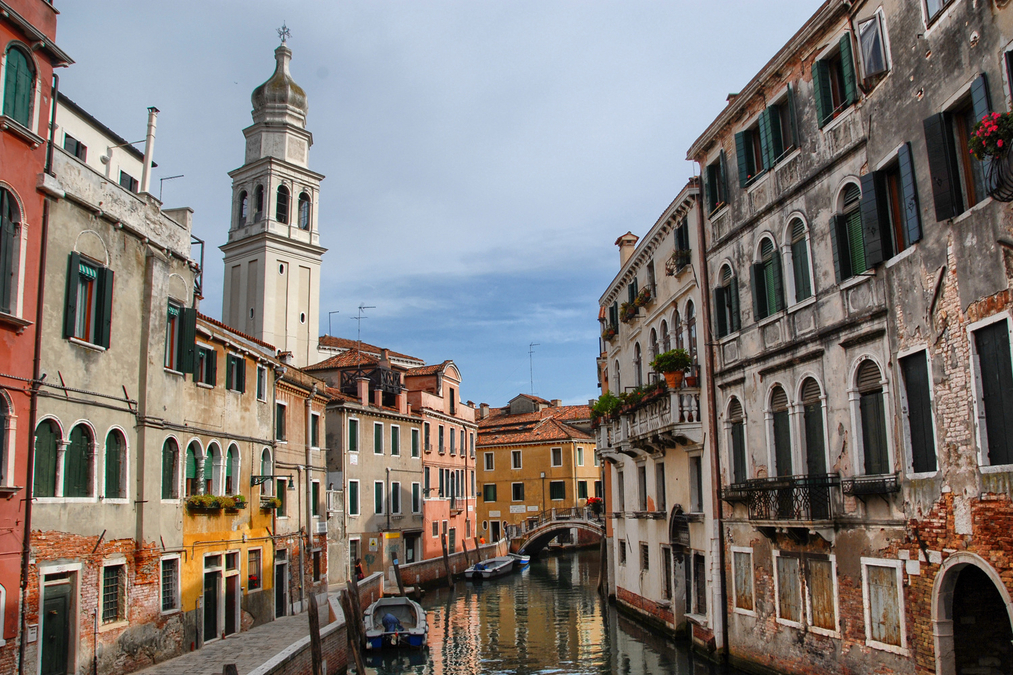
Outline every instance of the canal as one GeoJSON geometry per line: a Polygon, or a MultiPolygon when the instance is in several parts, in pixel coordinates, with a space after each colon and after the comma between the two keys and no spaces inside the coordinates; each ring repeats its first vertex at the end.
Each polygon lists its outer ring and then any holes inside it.
{"type": "Polygon", "coordinates": [[[690,654],[684,645],[661,637],[620,615],[596,593],[600,556],[597,550],[587,550],[532,561],[528,570],[483,583],[458,581],[454,587],[429,590],[422,603],[429,614],[429,650],[413,655],[389,655],[366,671],[380,675],[403,673],[462,675],[519,673],[657,675],[738,675],[741,671],[717,667],[690,654]]]}

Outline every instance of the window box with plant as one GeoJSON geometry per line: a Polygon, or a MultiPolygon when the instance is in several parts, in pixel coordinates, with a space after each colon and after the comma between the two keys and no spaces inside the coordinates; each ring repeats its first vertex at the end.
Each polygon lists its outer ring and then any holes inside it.
{"type": "Polygon", "coordinates": [[[231,496],[222,497],[221,500],[224,507],[228,510],[240,510],[248,508],[246,498],[242,495],[235,495],[231,496]]]}
{"type": "Polygon", "coordinates": [[[274,510],[279,509],[282,503],[278,497],[270,497],[266,498],[261,498],[261,510],[274,510]]]}
{"type": "Polygon", "coordinates": [[[619,319],[624,323],[629,323],[637,317],[639,307],[633,302],[623,302],[620,306],[619,319]]]}
{"type": "Polygon", "coordinates": [[[601,334],[602,339],[606,341],[612,341],[618,334],[617,328],[613,325],[607,325],[603,330],[601,334]]]}
{"type": "Polygon", "coordinates": [[[194,512],[215,512],[220,511],[223,507],[222,498],[214,495],[200,494],[188,497],[186,501],[187,510],[194,512]]]}
{"type": "Polygon", "coordinates": [[[633,304],[636,308],[645,307],[653,301],[654,297],[651,287],[647,286],[641,290],[635,298],[633,304]]]}
{"type": "Polygon", "coordinates": [[[610,392],[604,392],[598,399],[592,407],[591,412],[592,426],[598,426],[602,419],[613,419],[621,404],[620,398],[610,392]]]}
{"type": "Polygon", "coordinates": [[[677,388],[681,386],[685,374],[693,365],[692,360],[686,349],[677,348],[659,354],[651,363],[651,367],[656,371],[664,374],[666,383],[672,388],[677,388]]]}
{"type": "Polygon", "coordinates": [[[968,150],[975,159],[983,162],[986,176],[986,184],[989,195],[998,201],[1007,202],[1013,201],[1013,167],[1010,163],[1010,145],[1013,140],[1013,113],[1003,113],[993,112],[984,115],[974,126],[968,144],[968,150]]]}

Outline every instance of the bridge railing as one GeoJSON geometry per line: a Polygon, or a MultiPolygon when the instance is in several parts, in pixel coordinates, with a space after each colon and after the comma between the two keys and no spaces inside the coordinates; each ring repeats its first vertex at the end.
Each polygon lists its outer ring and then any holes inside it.
{"type": "Polygon", "coordinates": [[[549,522],[561,522],[579,520],[594,522],[604,527],[602,514],[589,507],[556,508],[543,511],[536,515],[529,517],[521,523],[507,526],[506,530],[508,538],[515,538],[522,537],[531,531],[549,522]]]}

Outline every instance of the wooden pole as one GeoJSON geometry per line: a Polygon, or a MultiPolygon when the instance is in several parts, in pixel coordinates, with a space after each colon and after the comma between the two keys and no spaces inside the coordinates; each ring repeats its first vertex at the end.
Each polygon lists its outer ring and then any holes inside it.
{"type": "Polygon", "coordinates": [[[443,556],[447,577],[447,587],[449,588],[453,586],[452,574],[450,566],[447,545],[446,534],[442,534],[441,539],[443,556]]]}
{"type": "Polygon", "coordinates": [[[471,557],[467,548],[466,539],[462,539],[462,548],[466,558],[466,562],[470,567],[471,563],[471,557]]]}
{"type": "Polygon", "coordinates": [[[352,604],[352,608],[355,612],[353,619],[356,624],[356,628],[361,635],[364,635],[365,630],[362,618],[362,613],[360,596],[357,579],[354,575],[348,580],[348,588],[350,592],[350,601],[352,604]]]}
{"type": "Polygon", "coordinates": [[[340,594],[341,605],[346,617],[347,643],[352,654],[355,665],[356,671],[359,675],[365,675],[365,667],[362,655],[362,651],[364,640],[358,629],[358,623],[355,619],[350,592],[340,594]]]}
{"type": "Polygon", "coordinates": [[[223,671],[222,675],[239,675],[237,666],[234,664],[227,664],[223,666],[223,671]]]}
{"type": "Polygon", "coordinates": [[[399,565],[395,559],[394,566],[393,564],[396,581],[398,585],[399,591],[400,596],[404,597],[406,595],[402,577],[399,565]]]}
{"type": "Polygon", "coordinates": [[[309,603],[309,625],[311,645],[312,671],[313,675],[324,675],[322,671],[322,652],[319,621],[319,612],[318,605],[315,593],[311,592],[308,597],[309,603]]]}

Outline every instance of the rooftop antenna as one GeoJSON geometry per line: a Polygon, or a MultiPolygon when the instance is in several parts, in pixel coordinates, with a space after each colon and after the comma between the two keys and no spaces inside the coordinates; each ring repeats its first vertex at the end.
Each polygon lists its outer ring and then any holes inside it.
{"type": "Polygon", "coordinates": [[[534,395],[533,384],[533,352],[534,354],[533,346],[540,346],[540,343],[529,343],[529,361],[530,383],[530,390],[531,395],[534,395]]]}
{"type": "Polygon", "coordinates": [[[328,335],[333,335],[331,327],[331,316],[334,314],[340,313],[340,311],[339,310],[336,310],[328,312],[328,335]]]}
{"type": "Polygon", "coordinates": [[[356,320],[358,325],[357,330],[357,356],[361,356],[361,320],[369,317],[363,316],[363,310],[377,308],[374,306],[367,306],[360,304],[358,308],[358,312],[356,317],[350,317],[352,320],[356,320]]]}
{"type": "Polygon", "coordinates": [[[181,174],[177,175],[168,177],[163,177],[159,179],[159,200],[161,203],[162,199],[163,187],[165,181],[167,181],[182,178],[185,176],[181,174]]]}

